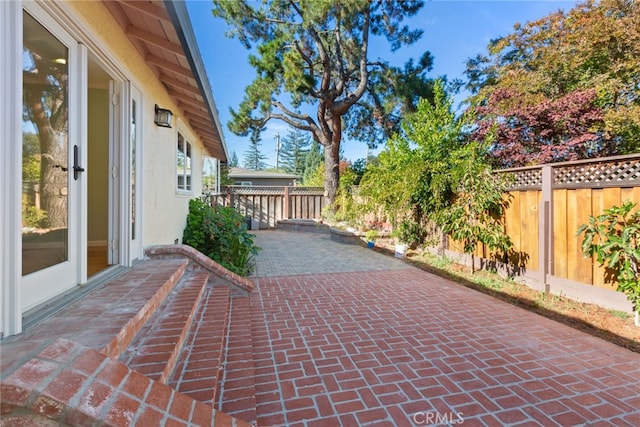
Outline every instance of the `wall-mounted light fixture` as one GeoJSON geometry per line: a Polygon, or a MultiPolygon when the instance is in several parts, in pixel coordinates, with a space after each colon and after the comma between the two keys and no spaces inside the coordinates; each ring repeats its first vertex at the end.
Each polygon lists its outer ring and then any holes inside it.
{"type": "Polygon", "coordinates": [[[171,128],[171,122],[173,113],[170,110],[161,108],[156,104],[155,107],[155,116],[154,123],[158,126],[171,128]]]}

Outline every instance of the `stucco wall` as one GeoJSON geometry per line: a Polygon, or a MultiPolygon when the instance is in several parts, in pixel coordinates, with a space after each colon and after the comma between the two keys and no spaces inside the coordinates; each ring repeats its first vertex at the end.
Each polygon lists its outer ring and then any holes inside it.
{"type": "Polygon", "coordinates": [[[92,37],[104,49],[104,53],[112,59],[113,65],[123,73],[142,94],[143,115],[142,120],[142,158],[143,194],[142,198],[143,246],[172,243],[177,239],[181,239],[187,215],[189,199],[201,193],[201,176],[203,149],[201,142],[193,138],[193,133],[181,115],[179,110],[156,77],[155,71],[149,68],[102,2],[82,2],[72,2],[70,7],[92,32],[92,37]],[[178,121],[184,133],[189,134],[193,147],[194,158],[193,171],[193,195],[179,194],[176,190],[176,146],[178,121]],[[153,124],[155,103],[174,112],[174,125],[171,129],[158,127],[153,124]]]}

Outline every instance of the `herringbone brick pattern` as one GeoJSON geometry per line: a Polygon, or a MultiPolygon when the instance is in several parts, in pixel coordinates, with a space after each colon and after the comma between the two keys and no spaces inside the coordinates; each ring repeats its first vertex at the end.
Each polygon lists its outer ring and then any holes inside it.
{"type": "Polygon", "coordinates": [[[401,270],[258,278],[258,292],[251,296],[255,383],[258,424],[295,426],[376,425],[399,426],[445,424],[464,420],[464,425],[595,425],[640,426],[640,355],[634,353],[417,269],[409,268],[401,270]]]}

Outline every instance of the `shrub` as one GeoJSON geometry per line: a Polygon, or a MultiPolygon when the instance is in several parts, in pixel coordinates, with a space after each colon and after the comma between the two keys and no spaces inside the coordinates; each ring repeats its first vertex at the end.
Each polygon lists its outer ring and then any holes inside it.
{"type": "Polygon", "coordinates": [[[242,276],[248,275],[252,268],[251,262],[254,255],[256,255],[259,249],[254,243],[254,235],[248,233],[245,218],[237,211],[230,207],[219,207],[213,208],[202,199],[192,199],[189,203],[189,213],[187,217],[187,224],[183,234],[183,242],[203,253],[228,269],[242,276]]]}
{"type": "Polygon", "coordinates": [[[406,243],[409,247],[414,248],[424,243],[426,235],[425,229],[418,223],[410,220],[404,220],[400,222],[397,233],[398,240],[403,243],[406,243]]]}
{"type": "MultiPolygon", "coordinates": [[[[606,210],[600,215],[596,217],[590,216],[588,224],[581,225],[577,232],[578,236],[583,233],[582,251],[585,256],[590,257],[595,255],[598,262],[601,266],[606,265],[607,272],[604,279],[611,284],[617,279],[618,285],[617,290],[624,293],[629,301],[633,304],[633,308],[636,313],[640,312],[640,211],[632,212],[637,204],[630,202],[625,202],[620,207],[614,206],[606,210]]],[[[638,326],[638,316],[635,322],[638,326]]]]}

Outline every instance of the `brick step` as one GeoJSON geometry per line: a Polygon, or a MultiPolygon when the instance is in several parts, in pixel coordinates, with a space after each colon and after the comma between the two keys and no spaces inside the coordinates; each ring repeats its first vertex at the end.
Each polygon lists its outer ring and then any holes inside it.
{"type": "Polygon", "coordinates": [[[257,421],[256,404],[255,373],[254,368],[252,331],[251,324],[251,296],[236,296],[231,299],[230,321],[229,326],[227,347],[225,356],[223,376],[217,397],[217,403],[214,407],[234,417],[253,423],[257,421]]]}
{"type": "Polygon", "coordinates": [[[214,277],[214,285],[206,289],[181,353],[175,370],[168,382],[174,389],[196,400],[213,406],[222,370],[222,358],[227,334],[230,298],[230,288],[225,285],[216,285],[218,279],[214,277]]]}
{"type": "Polygon", "coordinates": [[[1,364],[3,371],[15,363],[19,363],[20,355],[53,338],[65,338],[70,339],[86,347],[101,351],[109,357],[117,359],[128,346],[183,276],[188,266],[187,260],[147,260],[140,263],[79,299],[71,303],[50,317],[31,327],[23,333],[2,341],[3,353],[1,364]]]}
{"type": "Polygon", "coordinates": [[[252,318],[252,333],[255,382],[256,398],[257,424],[261,426],[276,425],[285,425],[283,398],[275,368],[274,354],[270,345],[271,341],[265,322],[265,313],[264,309],[260,304],[260,298],[252,300],[251,320],[252,318]]]}
{"type": "Polygon", "coordinates": [[[168,296],[153,316],[118,359],[131,368],[145,375],[155,381],[166,383],[169,376],[173,371],[176,365],[177,358],[181,350],[187,334],[191,327],[194,315],[199,305],[210,275],[203,272],[189,272],[168,296]]]}
{"type": "Polygon", "coordinates": [[[229,416],[174,390],[167,385],[154,381],[97,351],[65,339],[60,339],[48,344],[44,343],[24,356],[23,363],[16,368],[0,374],[0,426],[40,426],[59,425],[82,426],[86,425],[143,427],[164,425],[186,426],[250,427],[249,423],[229,416]]]}

